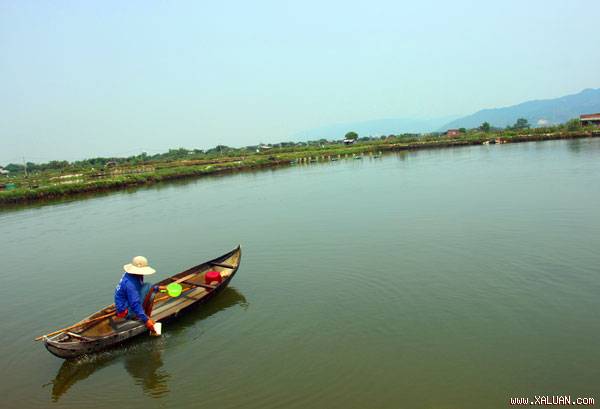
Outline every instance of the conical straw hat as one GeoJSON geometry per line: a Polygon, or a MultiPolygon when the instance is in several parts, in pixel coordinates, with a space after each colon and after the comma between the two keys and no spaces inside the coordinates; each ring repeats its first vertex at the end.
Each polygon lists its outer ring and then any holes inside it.
{"type": "Polygon", "coordinates": [[[148,261],[145,257],[141,256],[137,256],[133,258],[132,263],[124,265],[123,268],[127,273],[139,275],[149,275],[153,274],[157,271],[148,266],[148,261]]]}

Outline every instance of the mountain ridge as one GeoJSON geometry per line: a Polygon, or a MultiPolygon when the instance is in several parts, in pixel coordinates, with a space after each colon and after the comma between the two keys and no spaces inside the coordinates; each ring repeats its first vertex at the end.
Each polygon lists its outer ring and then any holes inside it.
{"type": "Polygon", "coordinates": [[[487,122],[494,126],[503,128],[514,123],[519,118],[526,118],[532,126],[552,125],[565,122],[582,114],[600,112],[600,88],[586,88],[578,93],[550,99],[542,99],[532,100],[505,107],[483,109],[469,115],[451,121],[437,129],[441,131],[454,128],[472,128],[480,126],[483,122],[487,122]]]}
{"type": "Polygon", "coordinates": [[[433,118],[411,118],[403,117],[378,119],[327,125],[298,132],[291,136],[297,140],[326,139],[342,139],[346,132],[355,131],[361,136],[375,136],[392,134],[415,133],[427,133],[456,128],[473,128],[478,127],[484,122],[488,122],[491,126],[503,128],[514,124],[518,118],[526,118],[532,126],[542,126],[563,123],[582,114],[600,112],[600,88],[586,88],[579,92],[555,98],[531,100],[508,106],[482,109],[466,116],[449,116],[433,118]]]}

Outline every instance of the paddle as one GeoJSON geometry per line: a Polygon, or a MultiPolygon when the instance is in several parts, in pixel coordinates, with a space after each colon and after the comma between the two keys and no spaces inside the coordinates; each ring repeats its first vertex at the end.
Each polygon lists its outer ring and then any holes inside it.
{"type": "Polygon", "coordinates": [[[110,313],[85,321],[75,324],[70,326],[35,338],[35,342],[41,340],[45,337],[53,336],[54,335],[71,330],[72,329],[92,323],[97,321],[103,319],[107,318],[116,314],[116,310],[110,313]]]}

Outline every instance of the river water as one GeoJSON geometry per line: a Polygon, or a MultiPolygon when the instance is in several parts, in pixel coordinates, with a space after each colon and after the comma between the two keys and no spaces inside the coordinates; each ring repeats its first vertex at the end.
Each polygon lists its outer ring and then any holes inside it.
{"type": "Polygon", "coordinates": [[[3,371],[0,387],[3,408],[184,408],[505,408],[510,397],[542,395],[600,396],[600,138],[405,152],[360,160],[345,160],[173,183],[86,199],[0,211],[2,306],[0,357],[3,371]],[[164,326],[162,338],[143,336],[119,348],[68,363],[50,355],[33,337],[76,321],[110,303],[123,266],[135,255],[143,254],[158,271],[157,280],[230,250],[240,243],[243,251],[242,264],[229,289],[213,301],[164,326]]]}

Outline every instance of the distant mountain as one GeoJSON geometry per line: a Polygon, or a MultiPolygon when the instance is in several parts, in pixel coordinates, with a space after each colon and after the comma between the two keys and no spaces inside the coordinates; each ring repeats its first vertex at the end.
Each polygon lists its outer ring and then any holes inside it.
{"type": "Polygon", "coordinates": [[[365,121],[361,122],[335,124],[300,132],[292,136],[296,139],[311,140],[315,140],[323,138],[328,139],[341,139],[348,131],[355,131],[361,136],[376,136],[393,134],[412,133],[422,133],[434,131],[446,123],[456,118],[456,116],[439,118],[427,119],[393,118],[365,121]]]}
{"type": "Polygon", "coordinates": [[[468,128],[475,128],[487,121],[493,126],[502,127],[513,125],[518,118],[526,118],[532,126],[550,125],[565,122],[570,119],[579,117],[580,114],[600,112],[600,88],[598,89],[586,89],[576,94],[564,96],[559,98],[542,100],[534,100],[507,107],[481,110],[471,115],[451,121],[437,129],[444,130],[463,127],[468,128]]]}
{"type": "Polygon", "coordinates": [[[565,122],[582,114],[600,112],[600,88],[598,89],[585,89],[579,93],[552,99],[530,101],[507,107],[480,110],[473,114],[460,118],[455,116],[429,119],[399,118],[391,118],[329,125],[296,133],[292,137],[296,140],[341,139],[349,131],[355,131],[361,136],[375,136],[408,133],[424,133],[436,131],[443,131],[454,128],[475,128],[487,121],[494,127],[504,127],[514,124],[518,118],[526,118],[532,126],[552,125],[565,122]]]}

